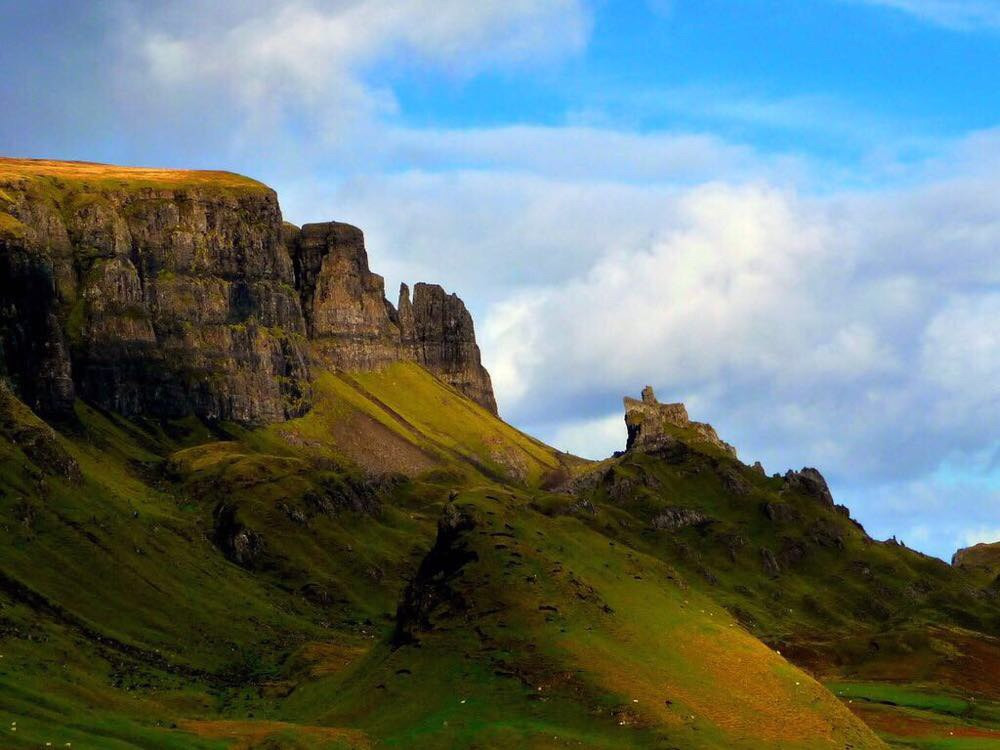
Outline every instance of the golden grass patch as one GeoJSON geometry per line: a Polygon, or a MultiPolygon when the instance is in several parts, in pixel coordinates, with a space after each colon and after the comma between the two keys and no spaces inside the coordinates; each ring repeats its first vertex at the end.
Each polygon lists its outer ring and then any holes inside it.
{"type": "Polygon", "coordinates": [[[939,721],[910,715],[899,709],[855,702],[849,706],[852,712],[877,732],[897,738],[922,739],[988,739],[1000,742],[1000,731],[939,721]]]}
{"type": "Polygon", "coordinates": [[[310,674],[316,678],[339,673],[344,671],[368,653],[369,649],[361,646],[328,642],[315,642],[304,645],[301,654],[302,659],[308,662],[310,674]]]}
{"type": "Polygon", "coordinates": [[[235,188],[267,188],[263,184],[238,174],[223,171],[170,169],[139,167],[128,167],[88,162],[48,160],[44,159],[20,159],[0,157],[0,180],[43,178],[52,178],[75,182],[93,182],[114,181],[137,182],[151,186],[157,186],[166,188],[190,186],[215,186],[235,188]]]}

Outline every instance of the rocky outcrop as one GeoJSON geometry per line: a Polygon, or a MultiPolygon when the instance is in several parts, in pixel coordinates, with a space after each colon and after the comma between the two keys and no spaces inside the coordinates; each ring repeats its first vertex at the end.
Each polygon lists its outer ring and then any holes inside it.
{"type": "Polygon", "coordinates": [[[73,483],[79,483],[82,479],[82,473],[78,463],[63,446],[55,431],[36,416],[14,395],[7,383],[0,381],[0,436],[21,451],[42,473],[73,483]]]}
{"type": "Polygon", "coordinates": [[[275,192],[254,181],[225,173],[171,172],[0,158],[0,375],[8,379],[24,402],[45,416],[71,416],[76,397],[129,417],[178,418],[187,415],[252,424],[280,421],[304,413],[310,406],[311,359],[345,370],[370,370],[397,361],[415,361],[496,414],[490,377],[481,364],[471,317],[460,299],[433,285],[417,284],[412,304],[404,286],[399,312],[385,299],[383,278],[369,270],[362,231],[340,221],[295,227],[282,221],[275,192]]]}
{"type": "Polygon", "coordinates": [[[408,291],[405,283],[400,290],[398,318],[404,347],[420,363],[443,380],[496,415],[497,409],[489,374],[482,365],[480,351],[476,342],[472,317],[459,297],[454,294],[448,294],[439,286],[434,284],[416,283],[411,304],[408,298],[408,291]]]}
{"type": "Polygon", "coordinates": [[[628,434],[626,450],[648,453],[656,453],[671,449],[678,441],[708,446],[734,458],[738,455],[735,448],[721,440],[711,425],[690,420],[684,404],[680,403],[661,404],[657,400],[651,386],[647,386],[643,389],[641,401],[628,397],[624,397],[625,417],[628,434]]]}
{"type": "Polygon", "coordinates": [[[468,536],[478,525],[473,510],[448,503],[438,521],[437,535],[433,546],[421,563],[416,575],[406,588],[397,608],[395,630],[392,637],[392,644],[394,648],[419,642],[419,634],[431,631],[434,627],[432,620],[434,613],[447,604],[452,610],[461,611],[467,606],[461,594],[452,584],[465,566],[479,559],[477,553],[468,542],[468,536]]]}
{"type": "Polygon", "coordinates": [[[676,507],[669,507],[664,509],[651,519],[651,525],[653,529],[674,531],[691,526],[704,526],[712,523],[712,519],[696,509],[676,507]]]}
{"type": "Polygon", "coordinates": [[[965,548],[960,549],[953,555],[952,562],[953,566],[976,571],[990,573],[994,575],[1000,574],[1000,542],[993,543],[981,543],[965,548]]]}
{"type": "Polygon", "coordinates": [[[830,508],[834,507],[834,500],[825,479],[819,471],[814,468],[806,467],[799,471],[789,471],[785,474],[783,491],[794,491],[816,499],[823,505],[830,508]]]}
{"type": "Polygon", "coordinates": [[[415,361],[496,415],[497,408],[489,375],[482,365],[471,316],[460,298],[433,284],[416,283],[411,301],[408,285],[401,284],[397,308],[386,300],[383,277],[371,272],[361,230],[347,223],[307,224],[299,230],[286,224],[285,235],[291,255],[306,325],[316,351],[325,363],[336,368],[350,370],[375,369],[397,361],[415,361]]]}
{"type": "Polygon", "coordinates": [[[339,222],[307,224],[295,235],[289,248],[292,259],[303,312],[310,337],[324,360],[334,367],[352,370],[365,370],[379,367],[402,358],[400,331],[395,319],[395,311],[385,299],[384,278],[370,271],[361,229],[339,222]]]}

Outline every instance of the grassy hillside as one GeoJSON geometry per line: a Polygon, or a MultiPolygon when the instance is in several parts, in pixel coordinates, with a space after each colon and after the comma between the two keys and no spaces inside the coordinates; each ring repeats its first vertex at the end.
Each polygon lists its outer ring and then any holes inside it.
{"type": "MultiPolygon", "coordinates": [[[[208,187],[226,189],[249,189],[270,190],[265,185],[249,178],[232,173],[219,171],[170,169],[138,167],[127,167],[97,163],[38,159],[21,159],[0,157],[0,185],[10,182],[32,182],[56,190],[62,190],[67,188],[84,189],[89,192],[105,189],[119,189],[137,190],[149,188],[172,189],[191,187],[208,187]]],[[[0,193],[0,205],[5,197],[0,193]]]]}
{"type": "MultiPolygon", "coordinates": [[[[658,455],[627,454],[595,466],[575,482],[572,504],[587,511],[578,514],[590,527],[627,546],[673,566],[692,585],[720,604],[754,635],[838,690],[849,684],[854,692],[844,691],[844,702],[890,740],[914,747],[979,747],[1000,737],[1000,724],[992,708],[1000,699],[1000,603],[993,578],[974,565],[953,567],[894,543],[873,541],[849,516],[846,508],[831,506],[783,477],[770,477],[718,451],[707,450],[677,430],[679,445],[658,455]],[[939,706],[956,701],[977,710],[944,711],[939,706]],[[910,695],[931,696],[928,706],[911,707],[910,695]]],[[[567,500],[552,500],[554,509],[567,500]]]]}
{"type": "Polygon", "coordinates": [[[299,420],[251,431],[228,425],[131,423],[78,403],[75,422],[55,433],[4,390],[0,423],[0,747],[187,748],[500,747],[880,747],[874,735],[822,686],[752,636],[737,620],[649,549],[623,541],[575,511],[573,496],[547,491],[584,465],[515,431],[414,365],[400,365],[372,375],[324,374],[316,381],[317,407],[299,420]]]}

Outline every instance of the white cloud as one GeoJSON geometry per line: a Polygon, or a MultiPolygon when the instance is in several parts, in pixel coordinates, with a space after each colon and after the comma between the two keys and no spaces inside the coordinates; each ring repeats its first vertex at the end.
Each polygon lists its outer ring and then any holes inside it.
{"type": "Polygon", "coordinates": [[[978,295],[959,297],[945,306],[931,319],[924,333],[921,353],[922,365],[930,380],[949,392],[960,396],[969,408],[980,408],[983,403],[1000,401],[1000,295],[1000,291],[978,295]]]}
{"type": "Polygon", "coordinates": [[[1000,8],[994,0],[850,0],[889,8],[908,13],[928,22],[956,30],[969,31],[988,29],[995,30],[1000,28],[1000,8]]]}
{"type": "Polygon", "coordinates": [[[178,96],[211,97],[211,110],[231,108],[231,119],[256,129],[290,121],[332,141],[348,128],[397,110],[392,88],[369,81],[366,75],[375,63],[391,68],[394,62],[405,60],[407,69],[422,66],[462,78],[489,68],[543,63],[575,53],[583,47],[589,34],[589,17],[580,0],[517,0],[469,3],[462,0],[404,0],[387,4],[377,0],[289,0],[279,3],[243,2],[228,9],[208,2],[190,2],[157,11],[136,6],[123,30],[136,70],[130,73],[136,90],[152,86],[151,100],[161,91],[178,96]]]}
{"type": "MultiPolygon", "coordinates": [[[[481,342],[505,413],[520,423],[539,425],[544,437],[564,439],[572,421],[595,419],[618,407],[619,396],[651,382],[668,397],[688,400],[698,415],[715,421],[747,454],[779,469],[791,462],[818,463],[834,475],[863,477],[918,476],[948,456],[981,450],[990,440],[988,421],[999,416],[994,390],[995,308],[987,289],[999,282],[994,250],[1000,243],[1000,190],[987,190],[980,178],[955,176],[904,189],[814,197],[764,181],[704,184],[699,186],[546,177],[518,172],[407,173],[351,182],[330,202],[366,228],[374,262],[391,280],[438,279],[464,296],[477,314],[481,342]],[[961,383],[961,373],[975,374],[974,383],[961,383]]],[[[587,454],[606,451],[608,443],[594,438],[587,454]]]]}

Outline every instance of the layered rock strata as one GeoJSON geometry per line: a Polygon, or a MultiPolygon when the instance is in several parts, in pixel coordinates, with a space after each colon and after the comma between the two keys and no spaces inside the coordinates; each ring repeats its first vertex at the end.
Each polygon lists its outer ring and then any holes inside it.
{"type": "Polygon", "coordinates": [[[47,416],[70,416],[77,398],[129,417],[177,418],[187,415],[252,424],[280,421],[304,413],[310,406],[311,359],[345,370],[367,370],[398,361],[416,361],[495,413],[496,407],[488,374],[481,365],[471,319],[462,301],[433,285],[417,284],[412,304],[404,286],[399,311],[385,299],[383,278],[370,271],[361,230],[343,223],[308,224],[300,229],[283,223],[275,192],[260,183],[232,174],[131,169],[85,164],[0,159],[0,372],[32,408],[47,416]]]}
{"type": "Polygon", "coordinates": [[[43,414],[68,414],[77,395],[96,406],[130,416],[174,418],[193,413],[206,418],[253,423],[275,421],[302,413],[309,403],[309,380],[304,327],[289,259],[281,243],[279,206],[274,192],[249,180],[237,187],[197,183],[155,184],[80,183],[45,178],[0,180],[7,231],[0,233],[0,310],[0,334],[6,371],[25,400],[43,414]]]}

